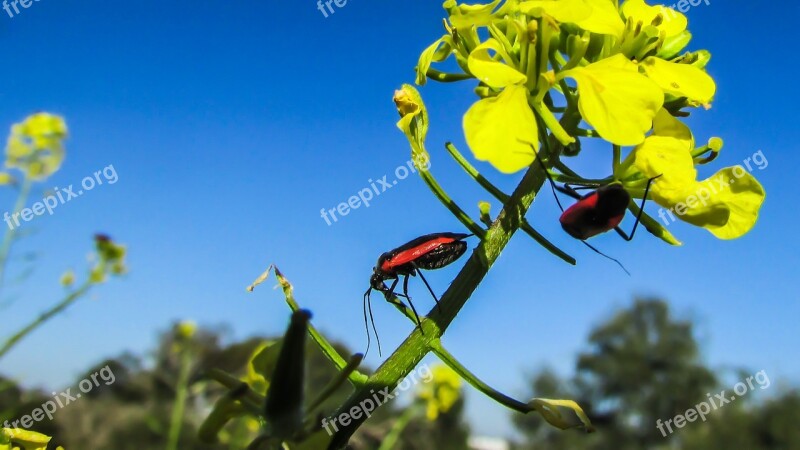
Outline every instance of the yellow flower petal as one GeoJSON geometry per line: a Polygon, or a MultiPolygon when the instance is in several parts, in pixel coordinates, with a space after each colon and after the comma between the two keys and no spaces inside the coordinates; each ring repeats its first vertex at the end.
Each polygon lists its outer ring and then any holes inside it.
{"type": "Polygon", "coordinates": [[[417,71],[416,84],[421,85],[426,84],[427,78],[426,74],[433,61],[440,62],[447,58],[452,50],[453,45],[452,37],[449,35],[445,35],[423,51],[419,59],[416,70],[417,71]]]}
{"type": "Polygon", "coordinates": [[[579,21],[584,20],[590,17],[592,13],[592,6],[585,0],[534,0],[530,1],[522,1],[519,5],[520,10],[526,14],[537,15],[537,9],[542,11],[556,20],[560,22],[567,22],[576,23],[579,21]]]}
{"type": "Polygon", "coordinates": [[[672,137],[677,139],[683,142],[688,150],[694,149],[694,138],[688,126],[675,117],[670,114],[666,109],[662,108],[657,114],[653,123],[653,135],[657,136],[672,137]]]}
{"type": "Polygon", "coordinates": [[[467,143],[478,160],[490,162],[495,168],[505,173],[514,173],[528,166],[534,161],[535,155],[531,148],[538,150],[539,146],[536,121],[527,101],[527,90],[524,86],[513,85],[508,87],[498,96],[480,100],[470,107],[463,119],[463,126],[467,143]]]}
{"type": "Polygon", "coordinates": [[[618,145],[637,145],[645,139],[645,134],[651,127],[654,118],[663,105],[664,96],[660,88],[651,80],[639,72],[637,66],[620,53],[611,57],[586,66],[577,68],[564,72],[561,76],[569,76],[576,80],[579,93],[579,109],[584,119],[606,140],[618,145]]]}
{"type": "Polygon", "coordinates": [[[680,219],[697,226],[704,227],[718,238],[727,240],[739,238],[751,230],[757,221],[760,208],[766,196],[764,189],[756,179],[741,166],[736,166],[723,169],[708,179],[698,183],[691,189],[686,191],[682,201],[676,204],[673,209],[680,219]]]}
{"type": "Polygon", "coordinates": [[[447,366],[443,365],[437,365],[431,371],[432,376],[430,382],[424,386],[422,390],[418,393],[418,397],[426,402],[426,415],[429,421],[433,421],[437,419],[440,414],[448,412],[458,401],[461,397],[461,393],[462,381],[460,377],[454,370],[447,366]]]}
{"type": "Polygon", "coordinates": [[[590,16],[575,23],[583,29],[594,33],[621,36],[625,30],[625,25],[613,0],[587,0],[588,4],[593,8],[590,16]]]}
{"type": "Polygon", "coordinates": [[[494,39],[489,39],[474,49],[470,54],[468,58],[468,66],[472,74],[481,81],[494,88],[502,88],[514,84],[524,84],[527,80],[527,76],[509,65],[496,61],[492,57],[490,50],[501,53],[506,61],[509,59],[502,47],[502,45],[494,39]]]}
{"type": "Polygon", "coordinates": [[[685,97],[694,104],[701,105],[708,105],[714,96],[716,89],[715,81],[703,70],[692,65],[669,62],[655,57],[648,57],[640,65],[644,70],[648,77],[654,81],[667,93],[679,97],[685,97]]]}
{"type": "Polygon", "coordinates": [[[499,4],[500,0],[494,0],[491,4],[458,5],[456,0],[446,0],[443,6],[449,13],[449,22],[457,29],[467,29],[473,26],[484,26],[489,24],[493,18],[492,14],[496,6],[499,4]]]}
{"type": "Polygon", "coordinates": [[[656,27],[665,33],[666,37],[670,37],[678,34],[682,32],[687,28],[688,22],[687,17],[672,8],[668,8],[661,5],[655,6],[649,6],[642,0],[626,0],[621,9],[624,17],[633,20],[633,26],[640,22],[644,25],[651,25],[658,15],[662,16],[661,23],[656,27]]]}
{"type": "Polygon", "coordinates": [[[665,207],[669,208],[677,202],[684,200],[687,187],[695,185],[697,174],[690,151],[685,142],[675,138],[663,136],[650,136],[639,146],[635,150],[634,166],[647,178],[660,177],[654,181],[649,194],[656,202],[665,207]]]}

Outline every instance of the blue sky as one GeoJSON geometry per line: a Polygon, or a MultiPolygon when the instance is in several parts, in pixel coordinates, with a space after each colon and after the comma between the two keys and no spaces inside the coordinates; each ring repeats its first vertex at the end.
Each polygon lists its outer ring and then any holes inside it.
{"type": "MultiPolygon", "coordinates": [[[[43,188],[73,184],[111,164],[117,170],[118,183],[101,186],[25,227],[37,233],[17,249],[40,252],[38,269],[13,305],[16,319],[28,320],[62,293],[56,281],[65,268],[83,269],[93,233],[104,230],[129,247],[130,275],[104,286],[25,341],[0,365],[0,370],[29,384],[55,388],[66,384],[90,364],[126,350],[142,353],[154,346],[156,333],[177,319],[193,319],[206,326],[228,325],[232,338],[280,332],[289,317],[280,293],[266,286],[250,295],[243,289],[271,263],[277,263],[294,284],[299,302],[313,311],[316,326],[358,351],[365,346],[360,300],[378,254],[419,235],[436,231],[461,231],[460,224],[441,207],[416,176],[407,179],[330,226],[320,216],[320,209],[333,207],[406,163],[410,155],[405,139],[394,126],[398,117],[390,96],[401,83],[410,82],[419,52],[442,34],[440,2],[374,2],[353,0],[326,19],[312,1],[270,2],[40,0],[11,19],[0,10],[0,38],[5,76],[0,84],[0,124],[7,126],[40,109],[65,115],[71,130],[66,164],[43,188]]],[[[717,166],[703,169],[705,177],[762,149],[770,165],[755,173],[769,194],[756,229],[742,239],[724,243],[703,230],[677,223],[670,228],[686,245],[672,249],[643,231],[629,244],[609,233],[592,242],[633,269],[631,278],[566,235],[557,225],[558,211],[548,192],[528,215],[531,222],[579,260],[578,267],[567,266],[519,234],[444,337],[447,347],[486,381],[511,395],[526,395],[525,376],[544,364],[568,374],[591,329],[638,295],[664,296],[680,316],[697,319],[705,358],[716,368],[745,366],[788,384],[800,380],[800,362],[793,356],[798,345],[797,257],[794,224],[798,221],[791,171],[800,164],[789,130],[794,129],[797,92],[791,89],[796,68],[785,43],[795,36],[788,20],[800,12],[794,3],[710,1],[688,11],[695,48],[709,48],[714,55],[709,70],[719,85],[714,107],[690,119],[698,141],[720,135],[727,143],[717,166]]],[[[432,128],[428,140],[433,173],[462,206],[471,211],[488,196],[473,185],[443,150],[443,142],[453,139],[465,153],[460,117],[472,101],[471,85],[429,85],[422,90],[431,114],[432,128]]],[[[511,430],[504,409],[477,395],[470,395],[468,412],[479,433],[504,434],[511,430]]],[[[385,349],[398,344],[413,326],[380,300],[373,305],[385,349]]],[[[427,276],[440,294],[459,269],[457,264],[427,276]]],[[[519,180],[478,162],[479,169],[509,191],[519,180]]],[[[575,162],[582,172],[600,174],[600,159],[586,154],[575,162]]],[[[422,284],[411,288],[419,308],[432,306],[422,284]]],[[[2,193],[0,201],[10,206],[12,194],[2,193]]],[[[372,353],[367,362],[375,367],[381,360],[372,353]]]]}

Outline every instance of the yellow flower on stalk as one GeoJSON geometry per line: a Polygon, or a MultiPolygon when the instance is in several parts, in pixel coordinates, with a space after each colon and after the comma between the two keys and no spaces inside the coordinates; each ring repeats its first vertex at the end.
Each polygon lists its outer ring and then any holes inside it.
{"type": "Polygon", "coordinates": [[[487,25],[492,21],[494,9],[500,2],[500,0],[495,0],[488,4],[459,5],[456,0],[446,0],[443,5],[444,9],[449,13],[449,22],[457,29],[462,29],[469,28],[473,26],[483,26],[487,25]]]}
{"type": "Polygon", "coordinates": [[[650,56],[643,60],[639,66],[649,78],[655,82],[662,89],[664,93],[677,98],[685,96],[691,106],[704,105],[707,109],[716,92],[716,85],[713,79],[703,70],[692,65],[667,61],[657,57],[650,56]]]}
{"type": "MultiPolygon", "coordinates": [[[[52,438],[43,434],[24,429],[6,428],[0,428],[0,450],[15,450],[19,449],[26,450],[46,450],[47,445],[52,438]]],[[[56,450],[65,450],[60,445],[56,450]]]]}
{"type": "Polygon", "coordinates": [[[461,397],[461,393],[462,381],[459,375],[449,367],[444,365],[437,365],[431,369],[432,375],[432,380],[425,385],[418,394],[418,397],[426,402],[426,417],[431,421],[436,420],[440,414],[447,413],[461,397]]]}
{"type": "Polygon", "coordinates": [[[501,91],[499,95],[485,98],[478,101],[471,106],[464,116],[463,125],[466,141],[476,158],[481,161],[487,161],[503,173],[514,173],[530,165],[535,160],[535,153],[539,148],[539,140],[537,123],[528,101],[529,92],[525,85],[527,76],[508,64],[510,58],[503,49],[501,44],[493,39],[489,39],[472,51],[468,59],[469,69],[476,78],[493,88],[501,91]],[[496,61],[491,55],[490,50],[500,55],[507,63],[496,61]]]}
{"type": "Polygon", "coordinates": [[[37,113],[28,117],[22,122],[13,125],[7,141],[6,152],[6,167],[19,169],[32,179],[39,180],[44,179],[59,169],[65,157],[63,142],[67,136],[67,125],[62,117],[46,113],[37,113]]]}
{"type": "Polygon", "coordinates": [[[559,22],[566,23],[573,23],[586,30],[594,33],[621,36],[624,31],[625,26],[614,3],[610,0],[533,0],[529,1],[522,1],[519,5],[520,11],[537,17],[544,13],[559,22]]]}
{"type": "Polygon", "coordinates": [[[642,0],[626,0],[622,5],[621,10],[622,14],[631,25],[631,29],[641,26],[653,25],[668,38],[679,35],[687,29],[688,23],[686,16],[675,10],[661,5],[653,6],[648,5],[642,0]]]}
{"type": "Polygon", "coordinates": [[[578,67],[558,74],[559,78],[568,77],[573,78],[577,83],[579,98],[578,106],[582,117],[606,140],[618,145],[636,145],[644,141],[646,132],[651,129],[653,119],[663,104],[664,100],[663,92],[656,83],[639,72],[637,65],[620,53],[584,67],[578,67]]]}
{"type": "Polygon", "coordinates": [[[760,183],[741,166],[724,168],[706,180],[696,181],[697,173],[692,155],[693,139],[688,128],[662,108],[657,117],[653,134],[634,150],[634,165],[647,179],[661,175],[653,184],[650,192],[657,203],[675,213],[679,219],[706,229],[720,239],[737,239],[750,231],[757,221],[760,208],[766,195],[760,183]]]}

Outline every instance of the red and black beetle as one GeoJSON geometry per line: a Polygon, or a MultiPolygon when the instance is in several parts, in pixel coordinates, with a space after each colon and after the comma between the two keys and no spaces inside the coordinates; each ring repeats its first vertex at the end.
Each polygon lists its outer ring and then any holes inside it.
{"type": "Polygon", "coordinates": [[[370,279],[370,286],[364,295],[364,319],[367,326],[368,346],[370,337],[367,321],[367,309],[369,309],[369,318],[376,336],[380,353],[380,343],[372,314],[370,295],[373,289],[382,292],[388,300],[394,295],[406,298],[416,318],[418,325],[421,324],[418,314],[408,294],[408,286],[409,276],[419,275],[438,305],[438,299],[427,281],[422,274],[421,270],[433,270],[447,266],[462,256],[467,251],[467,243],[463,240],[473,235],[460,233],[443,232],[425,235],[417,238],[380,256],[370,279]],[[394,291],[400,280],[403,276],[403,293],[396,295],[394,291]],[[384,283],[389,280],[393,280],[389,288],[384,283]]]}
{"type": "Polygon", "coordinates": [[[546,168],[540,160],[550,182],[555,197],[562,214],[559,220],[563,229],[572,237],[581,241],[593,251],[616,262],[625,272],[630,274],[619,261],[601,252],[585,240],[614,229],[626,241],[632,241],[640,221],[651,185],[660,175],[648,180],[633,228],[629,235],[619,227],[629,206],[632,197],[619,182],[605,185],[581,185],[576,189],[569,184],[562,186],[556,185],[546,168]],[[555,190],[575,198],[577,202],[565,210],[561,204],[555,190]],[[578,193],[577,189],[596,189],[583,196],[578,193]]]}

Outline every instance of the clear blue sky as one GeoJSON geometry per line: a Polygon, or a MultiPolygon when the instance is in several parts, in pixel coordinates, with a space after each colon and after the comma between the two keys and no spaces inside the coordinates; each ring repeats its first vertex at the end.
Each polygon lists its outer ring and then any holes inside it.
{"type": "MultiPolygon", "coordinates": [[[[0,84],[0,123],[4,127],[39,109],[64,114],[71,130],[66,163],[45,187],[65,186],[113,163],[120,179],[115,185],[99,187],[31,225],[38,233],[18,249],[40,251],[40,266],[13,308],[26,321],[59,296],[58,277],[66,267],[83,268],[92,233],[103,230],[129,246],[131,275],[103,287],[25,341],[4,361],[0,370],[31,385],[62,387],[90,364],[129,349],[140,354],[155,345],[155,333],[178,319],[193,319],[206,326],[230,325],[232,338],[280,332],[287,322],[287,309],[272,282],[252,295],[243,290],[269,263],[277,263],[295,285],[298,301],[315,312],[314,324],[357,351],[365,347],[360,301],[376,258],[382,252],[424,233],[462,229],[415,178],[409,178],[330,227],[320,216],[320,208],[331,208],[406,162],[410,154],[404,137],[394,128],[397,117],[391,98],[394,88],[411,80],[419,51],[441,35],[441,2],[382,2],[354,0],[326,19],[311,0],[277,2],[40,0],[12,19],[0,10],[4,75],[0,84]]],[[[521,235],[516,238],[445,336],[446,346],[486,381],[513,395],[525,394],[525,376],[544,363],[568,374],[591,329],[639,294],[668,298],[677,313],[697,319],[705,357],[715,367],[745,366],[791,383],[800,380],[797,285],[796,191],[791,173],[800,163],[790,130],[795,129],[797,99],[792,20],[800,11],[792,2],[735,2],[714,0],[688,11],[695,48],[708,48],[715,54],[709,69],[719,85],[714,108],[690,120],[699,141],[716,134],[727,141],[718,166],[703,169],[705,177],[723,165],[732,165],[763,149],[769,167],[756,173],[769,194],[756,229],[741,240],[723,243],[705,231],[677,223],[670,228],[686,245],[674,249],[643,232],[630,244],[609,233],[593,243],[628,264],[632,278],[567,236],[557,225],[558,213],[549,192],[528,216],[540,230],[580,260],[577,268],[564,264],[521,235]]],[[[432,129],[428,140],[434,174],[464,207],[472,211],[487,195],[473,186],[443,150],[442,143],[453,139],[466,152],[460,128],[461,116],[471,102],[470,86],[428,86],[423,91],[431,112],[432,129]]],[[[469,414],[478,433],[501,434],[509,431],[505,410],[476,395],[469,396],[469,414]]],[[[413,326],[380,300],[374,306],[385,349],[397,345],[413,326]]],[[[458,270],[458,264],[428,276],[436,291],[443,292],[458,270]]],[[[481,163],[482,172],[509,190],[520,176],[503,176],[481,163]]],[[[432,302],[421,285],[413,284],[417,305],[427,310],[432,302]]],[[[595,158],[584,156],[580,169],[599,174],[595,158]]],[[[367,360],[374,368],[380,361],[374,353],[367,360]]],[[[0,199],[7,206],[12,198],[6,192],[0,199]]]]}

